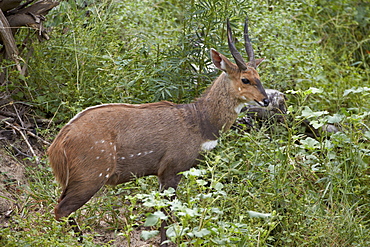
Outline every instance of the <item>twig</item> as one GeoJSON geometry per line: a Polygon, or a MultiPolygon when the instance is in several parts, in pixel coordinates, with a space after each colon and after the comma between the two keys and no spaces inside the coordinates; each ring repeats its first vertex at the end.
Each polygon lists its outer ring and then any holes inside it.
{"type": "Polygon", "coordinates": [[[26,130],[25,130],[27,134],[35,138],[40,141],[44,144],[49,146],[52,144],[44,140],[40,137],[30,131],[26,130]]]}
{"type": "Polygon", "coordinates": [[[20,150],[14,145],[10,144],[13,149],[19,153],[14,156],[17,156],[19,154],[24,156],[27,157],[31,158],[32,156],[29,155],[25,153],[20,150]]]}
{"type": "Polygon", "coordinates": [[[0,115],[7,116],[5,117],[17,118],[17,115],[14,113],[0,110],[0,115]]]}
{"type": "Polygon", "coordinates": [[[14,104],[12,104],[17,116],[20,123],[23,129],[24,127],[25,126],[23,121],[20,115],[19,114],[18,110],[14,104]]]}
{"type": "MultiPolygon", "coordinates": [[[[38,136],[32,132],[28,130],[27,129],[22,127],[22,128],[19,129],[23,130],[29,135],[35,138],[40,141],[44,144],[49,146],[52,144],[38,136]]],[[[0,121],[1,122],[5,122],[9,125],[11,123],[7,121],[16,121],[12,118],[9,117],[1,120],[0,121]]]]}
{"type": "Polygon", "coordinates": [[[19,132],[25,141],[34,158],[35,158],[36,163],[39,164],[39,159],[36,155],[36,154],[28,140],[26,136],[21,129],[20,129],[16,126],[6,121],[3,121],[13,129],[19,132]]]}

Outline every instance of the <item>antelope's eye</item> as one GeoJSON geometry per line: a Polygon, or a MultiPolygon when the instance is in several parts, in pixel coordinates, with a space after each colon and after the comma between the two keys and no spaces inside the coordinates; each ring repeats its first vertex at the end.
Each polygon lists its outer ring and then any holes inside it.
{"type": "Polygon", "coordinates": [[[251,83],[248,79],[244,78],[243,77],[242,82],[245,84],[251,84],[251,83]]]}

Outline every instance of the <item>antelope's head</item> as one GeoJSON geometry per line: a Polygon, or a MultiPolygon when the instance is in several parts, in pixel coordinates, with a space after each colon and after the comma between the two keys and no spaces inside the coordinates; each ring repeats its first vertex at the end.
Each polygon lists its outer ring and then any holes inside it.
{"type": "Polygon", "coordinates": [[[269,100],[265,91],[260,81],[260,77],[256,69],[263,59],[255,59],[253,50],[248,33],[248,18],[246,18],[244,28],[245,49],[249,59],[249,63],[246,63],[241,55],[236,48],[233,39],[229,20],[227,20],[227,25],[228,43],[230,51],[234,58],[236,64],[229,61],[226,57],[215,50],[211,48],[211,57],[215,66],[226,73],[230,80],[237,98],[244,102],[256,101],[259,105],[267,107],[269,104],[269,100]]]}

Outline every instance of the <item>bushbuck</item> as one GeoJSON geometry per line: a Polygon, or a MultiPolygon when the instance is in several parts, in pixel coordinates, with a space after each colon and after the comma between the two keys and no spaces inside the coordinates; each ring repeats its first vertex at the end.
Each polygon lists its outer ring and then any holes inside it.
{"type": "MultiPolygon", "coordinates": [[[[57,220],[68,216],[82,206],[105,184],[112,185],[120,184],[142,176],[157,175],[162,189],[171,187],[176,189],[181,177],[181,172],[188,170],[195,165],[201,156],[203,151],[210,150],[217,145],[217,139],[222,131],[228,130],[235,121],[245,102],[254,101],[263,106],[268,106],[269,101],[256,69],[263,59],[255,59],[253,50],[248,34],[248,19],[246,18],[244,28],[245,48],[250,61],[246,63],[234,44],[229,20],[227,20],[227,27],[228,45],[236,64],[214,49],[209,50],[213,64],[223,72],[202,95],[192,103],[186,104],[175,104],[167,101],[135,105],[119,103],[106,104],[90,107],[79,113],[63,127],[48,150],[50,163],[57,181],[61,184],[63,190],[55,210],[55,215],[57,220]]],[[[161,241],[166,240],[166,222],[163,220],[161,227],[161,241]]]]}

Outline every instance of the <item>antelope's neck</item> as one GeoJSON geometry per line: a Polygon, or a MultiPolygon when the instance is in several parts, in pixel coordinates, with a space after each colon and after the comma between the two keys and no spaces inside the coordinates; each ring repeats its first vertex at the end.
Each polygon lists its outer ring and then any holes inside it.
{"type": "Polygon", "coordinates": [[[222,73],[196,102],[192,103],[195,105],[201,121],[201,126],[204,131],[211,133],[206,136],[211,140],[216,139],[219,135],[220,131],[224,131],[228,130],[235,121],[238,115],[239,108],[242,102],[237,98],[226,73],[222,73]],[[213,138],[209,138],[208,136],[213,136],[213,138]]]}

